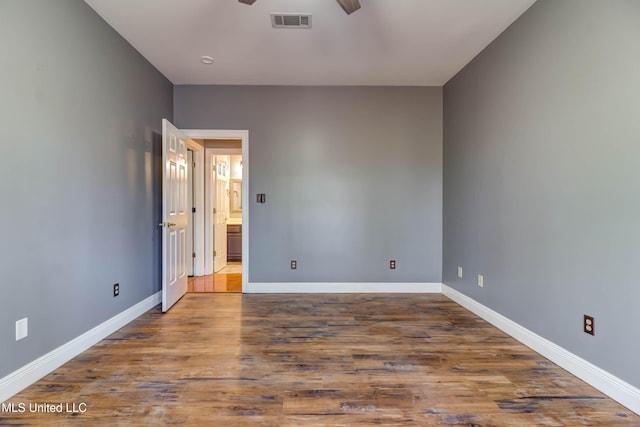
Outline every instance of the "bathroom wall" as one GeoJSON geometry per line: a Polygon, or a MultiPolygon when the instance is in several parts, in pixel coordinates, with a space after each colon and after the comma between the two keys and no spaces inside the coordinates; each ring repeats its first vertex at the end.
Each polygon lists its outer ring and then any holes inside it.
{"type": "MultiPolygon", "coordinates": [[[[231,169],[230,180],[239,180],[242,182],[242,155],[230,155],[230,165],[231,169]]],[[[230,208],[230,218],[242,218],[242,212],[233,212],[230,208]]],[[[233,190],[230,186],[230,198],[235,197],[241,196],[241,191],[237,196],[233,194],[233,190]]],[[[230,205],[231,208],[231,202],[230,205]]]]}

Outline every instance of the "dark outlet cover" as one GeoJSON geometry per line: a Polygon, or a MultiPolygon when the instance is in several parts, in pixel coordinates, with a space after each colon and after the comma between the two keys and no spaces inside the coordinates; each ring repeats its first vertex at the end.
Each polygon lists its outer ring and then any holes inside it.
{"type": "Polygon", "coordinates": [[[119,284],[117,283],[113,285],[113,296],[115,297],[119,296],[119,284]]]}
{"type": "Polygon", "coordinates": [[[591,335],[595,335],[595,324],[594,319],[592,316],[584,315],[583,328],[584,326],[584,332],[591,335]]]}

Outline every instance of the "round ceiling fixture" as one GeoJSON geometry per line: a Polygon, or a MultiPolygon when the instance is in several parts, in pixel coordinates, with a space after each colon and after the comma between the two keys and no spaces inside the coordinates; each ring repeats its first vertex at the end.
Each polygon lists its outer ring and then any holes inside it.
{"type": "Polygon", "coordinates": [[[208,56],[202,56],[201,58],[201,62],[208,65],[213,64],[214,61],[212,57],[208,56]]]}

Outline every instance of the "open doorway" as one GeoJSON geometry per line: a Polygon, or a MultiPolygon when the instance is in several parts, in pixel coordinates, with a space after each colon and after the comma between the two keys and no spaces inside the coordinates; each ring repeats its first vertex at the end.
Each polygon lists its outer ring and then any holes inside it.
{"type": "MultiPolygon", "coordinates": [[[[248,189],[248,131],[183,130],[184,134],[200,145],[202,149],[201,164],[202,176],[194,175],[197,180],[201,180],[200,191],[194,188],[194,199],[201,197],[203,209],[201,217],[194,215],[194,222],[202,221],[202,257],[194,257],[196,265],[200,265],[202,269],[194,268],[194,277],[190,278],[189,291],[196,292],[241,292],[247,288],[248,278],[248,244],[249,240],[248,189]],[[201,270],[199,275],[195,270],[201,270]]],[[[194,241],[199,239],[198,231],[194,231],[194,241]]]]}
{"type": "Polygon", "coordinates": [[[243,163],[242,154],[228,155],[229,165],[229,178],[226,189],[228,200],[226,226],[226,265],[218,272],[228,274],[242,274],[242,236],[243,232],[242,213],[243,209],[242,198],[242,175],[243,163]]]}

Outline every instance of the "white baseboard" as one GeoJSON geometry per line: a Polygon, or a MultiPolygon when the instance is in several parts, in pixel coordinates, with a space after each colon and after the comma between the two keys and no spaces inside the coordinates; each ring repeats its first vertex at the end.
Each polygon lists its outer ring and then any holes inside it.
{"type": "Polygon", "coordinates": [[[88,331],[8,375],[0,380],[0,402],[4,402],[16,394],[34,383],[108,336],[140,316],[161,302],[161,292],[158,292],[88,331]]]}
{"type": "Polygon", "coordinates": [[[443,284],[442,293],[454,301],[503,331],[540,354],[602,392],[634,412],[640,415],[640,390],[617,377],[529,330],[452,288],[443,284]]]}
{"type": "MultiPolygon", "coordinates": [[[[640,415],[640,390],[617,377],[564,349],[450,287],[440,283],[249,283],[244,293],[441,293],[503,331],[636,413],[640,415]]],[[[161,292],[158,292],[85,333],[10,374],[0,380],[0,403],[5,401],[138,317],[161,302],[161,292]]]]}
{"type": "Polygon", "coordinates": [[[375,282],[363,283],[357,282],[341,283],[297,282],[287,283],[283,282],[275,283],[271,283],[253,282],[246,285],[245,293],[441,293],[441,283],[379,283],[375,282]]]}

